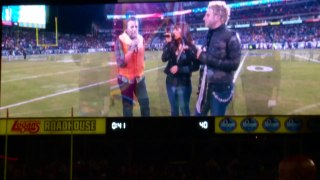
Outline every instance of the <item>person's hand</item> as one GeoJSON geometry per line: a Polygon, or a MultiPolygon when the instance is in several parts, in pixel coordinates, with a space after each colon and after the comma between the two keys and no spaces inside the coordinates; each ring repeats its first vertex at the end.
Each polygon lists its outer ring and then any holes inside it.
{"type": "Polygon", "coordinates": [[[139,40],[140,39],[136,38],[132,40],[130,50],[131,48],[131,50],[136,52],[138,49],[139,40]]]}
{"type": "Polygon", "coordinates": [[[132,45],[134,46],[138,46],[139,42],[139,40],[140,39],[136,38],[132,40],[132,45]]]}
{"type": "Polygon", "coordinates": [[[166,43],[168,43],[172,41],[172,38],[171,33],[165,33],[165,39],[166,43]]]}
{"type": "Polygon", "coordinates": [[[173,74],[176,74],[178,70],[178,66],[176,65],[175,65],[170,68],[170,72],[173,74]]]}
{"type": "Polygon", "coordinates": [[[202,52],[206,52],[206,49],[205,48],[197,47],[197,59],[199,60],[200,55],[202,52]]]}
{"type": "Polygon", "coordinates": [[[202,49],[201,48],[197,48],[197,55],[196,56],[199,61],[199,59],[200,55],[202,51],[202,49]]]}

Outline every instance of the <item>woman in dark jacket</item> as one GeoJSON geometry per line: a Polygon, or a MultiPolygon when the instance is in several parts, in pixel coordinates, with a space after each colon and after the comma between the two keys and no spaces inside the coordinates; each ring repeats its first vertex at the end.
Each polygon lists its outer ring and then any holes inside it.
{"type": "Polygon", "coordinates": [[[166,79],[166,85],[167,93],[169,100],[171,108],[171,116],[179,116],[179,107],[183,116],[190,116],[190,110],[189,105],[192,89],[191,78],[192,72],[199,69],[199,61],[196,60],[196,56],[197,50],[193,43],[188,24],[184,23],[179,23],[174,26],[173,33],[166,33],[166,44],[164,47],[162,57],[162,61],[168,63],[164,71],[167,76],[166,79]]]}

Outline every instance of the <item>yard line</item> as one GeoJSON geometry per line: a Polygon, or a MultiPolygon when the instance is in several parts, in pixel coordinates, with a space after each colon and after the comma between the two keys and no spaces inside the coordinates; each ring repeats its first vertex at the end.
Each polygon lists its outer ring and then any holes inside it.
{"type": "Polygon", "coordinates": [[[287,114],[293,114],[305,111],[309,109],[312,109],[317,107],[318,105],[320,108],[320,103],[315,103],[317,104],[313,104],[300,108],[295,110],[287,114]]]}
{"type": "MultiPolygon", "coordinates": [[[[2,110],[10,108],[19,106],[30,103],[46,99],[57,96],[65,94],[77,92],[80,90],[86,89],[89,88],[100,85],[107,83],[109,83],[118,79],[116,78],[112,78],[114,79],[109,79],[109,80],[96,83],[80,87],[67,90],[56,93],[43,96],[28,100],[24,101],[9,105],[1,107],[0,106],[0,110],[2,110]]],[[[160,67],[154,68],[144,71],[147,73],[161,69],[165,67],[166,66],[162,66],[160,67]]]]}
{"type": "MultiPolygon", "coordinates": [[[[161,66],[159,67],[147,70],[144,72],[146,73],[154,71],[165,68],[165,66],[161,66]]],[[[110,89],[111,90],[113,90],[119,88],[119,85],[113,85],[115,86],[111,86],[110,89]]]]}
{"type": "MultiPolygon", "coordinates": [[[[22,66],[17,67],[13,70],[18,71],[24,70],[28,70],[32,69],[30,70],[42,69],[48,65],[44,64],[46,65],[41,64],[41,66],[39,62],[35,62],[35,61],[28,60],[28,61],[21,62],[22,63],[28,63],[28,65],[32,64],[30,65],[32,66],[26,66],[28,67],[22,66]],[[37,63],[37,66],[34,66],[35,63],[37,63]]],[[[2,73],[11,73],[11,72],[10,68],[9,70],[5,67],[2,71],[2,73]]],[[[56,64],[57,64],[57,62],[53,63],[56,64]]],[[[17,62],[17,63],[21,63],[19,62],[17,62]]],[[[43,60],[42,62],[44,62],[43,60]]],[[[9,62],[8,64],[10,64],[9,62]]]]}
{"type": "Polygon", "coordinates": [[[240,64],[234,76],[233,83],[235,83],[238,77],[244,63],[247,56],[249,52],[248,50],[245,55],[242,59],[240,64]]]}
{"type": "Polygon", "coordinates": [[[144,72],[147,73],[161,69],[162,69],[166,66],[160,66],[160,67],[149,69],[144,72]]]}
{"type": "Polygon", "coordinates": [[[96,67],[86,68],[74,70],[66,71],[62,71],[53,73],[49,73],[40,75],[35,75],[21,78],[13,79],[2,81],[1,82],[1,83],[5,83],[17,81],[24,80],[33,79],[45,77],[57,75],[61,75],[74,72],[85,70],[85,71],[93,69],[97,69],[100,68],[105,67],[107,66],[103,66],[99,67],[96,67]]]}
{"type": "Polygon", "coordinates": [[[86,89],[92,87],[103,84],[111,82],[116,80],[116,78],[101,82],[100,82],[84,86],[77,88],[75,88],[67,90],[52,94],[47,95],[25,101],[24,101],[17,103],[1,107],[0,106],[0,110],[2,110],[18,106],[42,100],[53,97],[60,95],[76,92],[80,90],[86,89]]]}
{"type": "Polygon", "coordinates": [[[298,57],[299,58],[307,60],[312,62],[319,63],[320,63],[320,61],[315,59],[305,57],[305,56],[294,54],[289,53],[285,52],[283,53],[285,54],[298,57]]]}

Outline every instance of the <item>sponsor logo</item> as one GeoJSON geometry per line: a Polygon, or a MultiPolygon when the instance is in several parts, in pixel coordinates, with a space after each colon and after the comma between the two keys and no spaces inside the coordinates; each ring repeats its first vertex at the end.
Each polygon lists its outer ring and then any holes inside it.
{"type": "Polygon", "coordinates": [[[231,132],[235,129],[237,125],[235,120],[231,118],[226,118],[222,120],[221,120],[219,124],[220,129],[226,132],[231,132]]]}
{"type": "Polygon", "coordinates": [[[320,132],[320,123],[319,119],[315,118],[311,118],[313,119],[309,119],[307,122],[307,123],[309,130],[311,130],[313,132],[318,132],[316,133],[320,132]]]}
{"type": "Polygon", "coordinates": [[[40,128],[40,123],[41,123],[40,121],[26,120],[15,120],[13,125],[11,129],[13,131],[19,132],[21,133],[28,132],[32,134],[34,134],[38,132],[39,132],[40,128]]]}
{"type": "Polygon", "coordinates": [[[96,121],[94,120],[80,120],[82,121],[76,120],[65,120],[61,121],[57,120],[52,120],[50,121],[44,121],[43,125],[44,129],[42,130],[47,131],[96,131],[96,121]]]}
{"type": "Polygon", "coordinates": [[[243,119],[240,124],[241,128],[246,131],[248,132],[252,132],[256,130],[258,128],[258,124],[257,120],[252,117],[248,117],[244,119],[243,119]]]}
{"type": "Polygon", "coordinates": [[[263,122],[263,128],[268,131],[270,132],[274,132],[278,130],[280,127],[280,121],[277,119],[273,117],[272,117],[265,119],[263,122]]]}
{"type": "Polygon", "coordinates": [[[273,68],[268,66],[253,65],[249,66],[247,66],[247,70],[257,72],[269,72],[273,71],[273,68]]]}
{"type": "Polygon", "coordinates": [[[301,130],[302,128],[302,124],[301,120],[292,118],[289,118],[286,122],[285,120],[285,124],[284,124],[286,129],[289,131],[293,132],[297,132],[301,130]]]}

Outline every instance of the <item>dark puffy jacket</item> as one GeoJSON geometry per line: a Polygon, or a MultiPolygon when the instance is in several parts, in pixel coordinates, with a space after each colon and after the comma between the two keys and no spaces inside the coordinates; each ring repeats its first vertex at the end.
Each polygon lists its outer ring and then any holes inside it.
{"type": "Polygon", "coordinates": [[[209,33],[213,35],[206,40],[209,42],[208,48],[207,46],[206,52],[202,52],[199,58],[202,64],[207,64],[207,79],[209,84],[214,84],[218,86],[228,85],[232,83],[233,79],[234,73],[237,69],[240,63],[241,55],[241,43],[238,34],[234,31],[227,29],[225,25],[223,25],[218,28],[213,30],[209,30],[209,33]]]}

